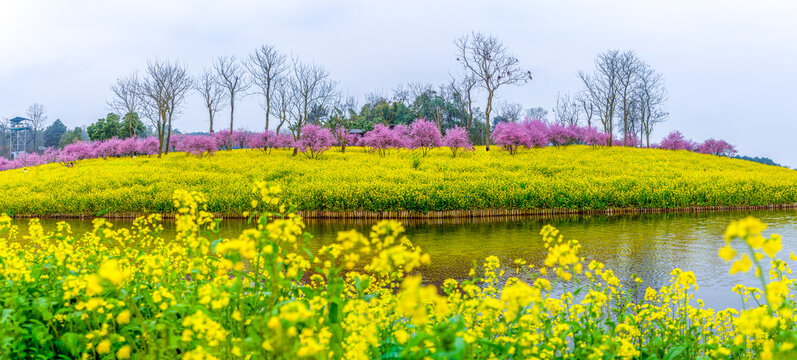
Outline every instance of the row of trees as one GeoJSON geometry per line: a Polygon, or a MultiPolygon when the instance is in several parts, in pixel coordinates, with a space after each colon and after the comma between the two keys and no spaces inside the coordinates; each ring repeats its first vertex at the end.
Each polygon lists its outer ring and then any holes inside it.
{"type": "MultiPolygon", "coordinates": [[[[161,144],[161,152],[167,152],[175,115],[179,113],[186,95],[193,89],[201,96],[208,114],[209,132],[213,134],[218,113],[229,106],[230,130],[235,127],[235,104],[242,96],[258,94],[265,113],[264,129],[271,129],[271,118],[277,119],[276,132],[287,126],[296,140],[301,137],[302,128],[307,124],[324,125],[333,128],[360,128],[368,130],[378,123],[389,125],[408,124],[415,118],[431,119],[440,130],[459,125],[469,132],[473,129],[479,108],[474,105],[477,90],[483,90],[485,100],[483,128],[478,131],[485,142],[489,142],[490,120],[497,91],[506,85],[522,85],[531,79],[530,71],[521,68],[518,61],[497,38],[479,33],[471,33],[456,40],[457,58],[463,70],[460,74],[451,76],[451,82],[435,89],[431,86],[414,84],[397,88],[392,98],[369,95],[367,103],[358,109],[354,98],[341,96],[338,82],[331,79],[328,70],[314,63],[307,63],[286,55],[270,45],[263,45],[244,59],[228,56],[219,57],[195,79],[189,75],[184,65],[178,62],[150,61],[143,76],[134,74],[118,79],[111,89],[114,95],[109,105],[122,114],[139,114],[150,121],[161,144]]],[[[131,116],[126,123],[129,136],[136,136],[137,130],[131,116]]]]}
{"type": "MultiPolygon", "coordinates": [[[[392,127],[382,124],[375,124],[373,129],[361,136],[345,132],[334,132],[328,128],[313,124],[304,125],[300,139],[294,139],[292,135],[276,133],[270,130],[256,133],[244,131],[221,131],[205,135],[189,135],[177,134],[169,144],[170,150],[183,152],[201,157],[213,155],[216,150],[228,148],[259,149],[269,153],[276,148],[292,148],[311,158],[317,158],[332,146],[338,146],[341,152],[345,152],[347,146],[356,145],[384,156],[396,149],[406,149],[416,151],[424,157],[434,148],[448,147],[454,157],[465,151],[474,150],[466,129],[457,126],[446,130],[444,136],[435,123],[422,119],[417,119],[410,125],[399,124],[392,127]]],[[[513,155],[523,149],[527,149],[578,144],[605,146],[610,135],[599,131],[596,127],[547,123],[540,120],[529,120],[521,122],[498,122],[491,135],[493,142],[513,155]]],[[[147,155],[158,154],[160,144],[156,137],[129,137],[125,139],[114,138],[98,141],[79,141],[68,144],[61,149],[49,148],[41,154],[25,154],[11,161],[0,157],[0,170],[10,169],[56,162],[68,164],[81,159],[147,155]]],[[[689,140],[677,131],[671,133],[658,144],[652,144],[651,147],[669,150],[684,150],[720,156],[732,156],[736,154],[735,147],[722,140],[709,139],[701,143],[689,140]]],[[[636,146],[636,144],[624,144],[621,146],[636,146]]]]}
{"type": "MultiPolygon", "coordinates": [[[[218,57],[197,76],[190,75],[185,65],[177,61],[149,61],[144,72],[121,77],[110,87],[114,97],[107,104],[115,111],[88,128],[87,135],[94,140],[143,136],[150,132],[159,139],[159,154],[169,151],[175,118],[181,113],[186,97],[193,92],[200,95],[206,110],[210,134],[217,130],[219,113],[229,108],[229,129],[235,129],[235,102],[246,96],[257,95],[264,112],[263,129],[287,130],[298,140],[304,126],[310,124],[328,127],[335,132],[344,129],[371,130],[376,123],[388,126],[408,125],[418,118],[431,120],[441,132],[454,127],[464,128],[472,141],[490,148],[491,128],[502,122],[519,122],[525,119],[546,119],[547,111],[541,108],[524,109],[521,105],[498,101],[501,89],[510,86],[521,86],[532,80],[531,72],[495,37],[475,32],[455,39],[455,56],[461,69],[451,75],[447,83],[437,85],[410,83],[397,86],[390,95],[369,94],[361,107],[352,96],[343,96],[339,85],[322,66],[289,56],[270,45],[260,46],[243,59],[230,56],[218,57]],[[149,121],[149,130],[138,118],[149,121]]],[[[596,126],[608,134],[620,133],[623,144],[630,137],[637,143],[644,137],[649,147],[649,138],[655,126],[668,116],[662,107],[668,96],[661,76],[631,51],[610,50],[598,55],[593,73],[579,72],[584,88],[575,95],[566,94],[558,97],[554,113],[556,122],[567,126],[584,124],[588,127],[596,126]]],[[[608,136],[606,144],[612,146],[615,136],[608,136]]]]}
{"type": "MultiPolygon", "coordinates": [[[[301,129],[311,119],[311,112],[337,96],[337,83],[329,80],[326,70],[314,64],[306,64],[292,58],[289,74],[285,56],[268,46],[263,46],[255,51],[246,62],[233,57],[219,57],[210,69],[205,69],[201,75],[195,79],[189,75],[184,65],[178,62],[150,61],[143,77],[134,74],[120,79],[112,86],[114,98],[110,105],[128,114],[140,114],[151,122],[160,144],[159,156],[162,152],[168,152],[175,117],[180,111],[186,96],[192,89],[203,97],[210,124],[209,132],[213,134],[215,120],[218,113],[228,106],[230,111],[230,129],[234,128],[235,101],[246,95],[251,86],[258,88],[265,97],[264,107],[266,111],[265,129],[269,129],[270,116],[276,114],[280,120],[277,131],[287,122],[296,137],[300,137],[301,129]]],[[[127,122],[131,137],[136,133],[132,122],[127,122]]]]}
{"type": "MultiPolygon", "coordinates": [[[[594,73],[578,72],[583,84],[583,90],[575,96],[566,95],[557,100],[556,111],[557,121],[566,124],[578,123],[582,116],[590,127],[593,123],[593,117],[597,120],[605,133],[612,134],[620,133],[625,144],[629,138],[639,142],[644,139],[646,146],[650,147],[650,137],[656,125],[664,121],[669,116],[663,106],[668,97],[662,75],[642,60],[632,51],[609,50],[598,55],[595,60],[594,73]]],[[[607,146],[613,144],[613,137],[609,137],[607,146]]]]}
{"type": "MultiPolygon", "coordinates": [[[[641,59],[632,51],[608,50],[598,55],[595,60],[595,69],[591,72],[580,71],[578,75],[582,83],[582,89],[574,94],[558,94],[553,111],[555,123],[565,126],[579,126],[596,127],[613,136],[606,137],[607,145],[611,146],[618,143],[617,138],[613,135],[619,135],[619,144],[651,147],[650,137],[657,125],[666,120],[669,114],[663,109],[668,96],[662,75],[641,59]]],[[[498,109],[499,114],[493,122],[493,127],[502,122],[516,122],[534,119],[545,120],[548,112],[542,108],[527,109],[524,116],[522,105],[503,102],[498,109]]]]}

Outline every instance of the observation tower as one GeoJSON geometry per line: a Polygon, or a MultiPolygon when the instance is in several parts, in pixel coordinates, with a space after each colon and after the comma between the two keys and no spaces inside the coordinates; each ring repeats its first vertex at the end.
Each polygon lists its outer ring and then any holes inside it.
{"type": "Polygon", "coordinates": [[[30,125],[30,120],[22,117],[14,117],[16,118],[10,119],[9,146],[11,158],[13,159],[26,151],[28,136],[32,129],[30,125]]]}

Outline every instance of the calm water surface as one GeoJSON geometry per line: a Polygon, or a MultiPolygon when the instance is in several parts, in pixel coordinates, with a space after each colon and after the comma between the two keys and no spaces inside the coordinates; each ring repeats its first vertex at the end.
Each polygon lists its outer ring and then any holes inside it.
{"type": "MultiPolygon", "coordinates": [[[[728,275],[729,265],[717,256],[717,249],[724,245],[723,234],[729,221],[753,215],[770,224],[767,233],[780,233],[783,237],[782,258],[786,258],[791,251],[797,251],[797,210],[763,211],[658,214],[532,218],[456,220],[433,220],[404,222],[408,238],[431,255],[432,264],[420,270],[425,280],[431,283],[440,283],[447,278],[463,279],[475,262],[495,254],[509,269],[514,258],[524,258],[530,264],[541,265],[546,254],[538,232],[546,223],[557,227],[566,238],[578,239],[582,245],[581,254],[588,260],[599,260],[627,282],[633,273],[644,280],[643,286],[659,288],[669,282],[669,272],[676,267],[695,272],[700,287],[696,294],[709,306],[717,308],[740,307],[739,297],[730,290],[735,283],[761,287],[751,274],[728,275]]],[[[335,240],[336,232],[353,228],[367,234],[374,221],[324,221],[307,219],[307,231],[314,235],[311,246],[312,250],[335,240]]],[[[239,220],[224,220],[222,224],[222,237],[233,237],[249,225],[239,220]]],[[[68,220],[76,234],[91,229],[91,220],[68,220]]],[[[53,229],[57,220],[42,220],[44,228],[53,229]]],[[[114,220],[116,226],[128,226],[132,221],[114,220]]],[[[164,223],[167,234],[173,231],[173,223],[164,223]]],[[[15,220],[23,228],[27,220],[15,220]]]]}

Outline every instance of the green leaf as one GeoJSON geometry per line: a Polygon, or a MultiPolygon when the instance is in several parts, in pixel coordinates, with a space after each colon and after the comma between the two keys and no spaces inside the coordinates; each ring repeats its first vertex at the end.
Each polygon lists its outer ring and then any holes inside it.
{"type": "Polygon", "coordinates": [[[687,348],[687,345],[681,345],[676,347],[675,347],[666,353],[666,354],[663,360],[670,360],[678,358],[687,348]]]}

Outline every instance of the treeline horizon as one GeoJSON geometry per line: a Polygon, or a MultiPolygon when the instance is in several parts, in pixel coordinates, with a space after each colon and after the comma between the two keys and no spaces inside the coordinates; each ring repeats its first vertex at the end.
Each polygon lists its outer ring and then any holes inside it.
{"type": "MultiPolygon", "coordinates": [[[[415,119],[426,119],[435,122],[441,131],[457,126],[465,128],[474,144],[490,146],[490,132],[497,123],[536,119],[568,126],[585,125],[611,134],[606,145],[612,146],[616,135],[623,142],[650,146],[650,136],[656,126],[669,116],[664,107],[667,97],[663,76],[631,51],[608,50],[597,55],[592,72],[577,71],[583,86],[577,93],[559,94],[551,115],[542,107],[523,108],[521,104],[501,100],[501,89],[511,86],[523,86],[532,81],[532,73],[495,36],[474,32],[455,39],[455,56],[460,67],[449,74],[450,80],[444,84],[418,83],[399,84],[387,94],[375,92],[364,94],[365,101],[361,106],[355,97],[344,94],[340,85],[323,66],[288,55],[268,44],[254,50],[245,58],[221,56],[193,77],[181,61],[150,60],[144,71],[119,77],[110,87],[112,96],[108,104],[112,112],[90,125],[63,132],[60,124],[48,141],[42,139],[47,117],[43,105],[33,104],[28,112],[30,118],[32,151],[41,152],[38,139],[47,146],[61,146],[79,140],[101,140],[113,137],[152,135],[158,137],[161,152],[168,148],[171,134],[186,120],[179,118],[189,94],[200,94],[207,116],[203,119],[190,119],[193,129],[200,121],[208,126],[208,134],[220,129],[239,130],[235,123],[235,101],[250,96],[258,97],[263,113],[263,128],[290,133],[297,139],[301,136],[301,129],[306,123],[335,128],[371,130],[376,123],[390,126],[411,124],[415,119]],[[62,139],[52,140],[60,131],[62,139]],[[30,115],[33,108],[38,111],[35,117],[30,115]],[[229,110],[229,119],[221,112],[229,110]]],[[[7,141],[8,123],[0,121],[0,134],[7,141]]],[[[5,153],[11,155],[6,143],[0,142],[0,154],[6,144],[5,153]]]]}

